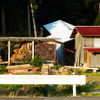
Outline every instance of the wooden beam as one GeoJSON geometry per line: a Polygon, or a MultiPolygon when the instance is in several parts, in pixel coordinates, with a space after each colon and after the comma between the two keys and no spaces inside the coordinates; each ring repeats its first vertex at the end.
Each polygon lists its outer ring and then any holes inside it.
{"type": "Polygon", "coordinates": [[[61,39],[58,38],[52,38],[38,37],[0,37],[0,41],[17,41],[15,42],[24,41],[56,41],[61,39]]]}
{"type": "Polygon", "coordinates": [[[84,50],[84,67],[87,67],[87,50],[84,50]]]}
{"type": "Polygon", "coordinates": [[[74,67],[79,66],[79,61],[80,51],[80,47],[81,49],[80,44],[76,52],[75,60],[74,67]]]}
{"type": "Polygon", "coordinates": [[[90,54],[88,50],[87,53],[87,67],[90,67],[90,58],[89,54],[90,54]]]}
{"type": "Polygon", "coordinates": [[[32,59],[34,59],[34,41],[32,41],[32,59]]]}
{"type": "Polygon", "coordinates": [[[10,64],[10,41],[8,41],[8,67],[10,64]]]}

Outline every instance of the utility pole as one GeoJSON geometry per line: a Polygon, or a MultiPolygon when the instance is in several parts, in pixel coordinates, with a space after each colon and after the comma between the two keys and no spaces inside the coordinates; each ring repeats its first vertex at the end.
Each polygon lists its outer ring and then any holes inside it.
{"type": "Polygon", "coordinates": [[[31,10],[33,22],[34,34],[35,37],[37,37],[36,24],[35,23],[34,12],[32,8],[32,2],[30,2],[31,8],[31,10]]]}
{"type": "Polygon", "coordinates": [[[28,19],[27,17],[28,25],[28,34],[31,38],[32,35],[31,34],[31,29],[30,16],[30,0],[28,0],[27,5],[27,15],[28,19]]]}

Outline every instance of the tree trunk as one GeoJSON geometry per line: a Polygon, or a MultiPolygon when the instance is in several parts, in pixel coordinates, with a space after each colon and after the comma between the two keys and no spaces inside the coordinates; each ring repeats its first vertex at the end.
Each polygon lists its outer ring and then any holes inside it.
{"type": "Polygon", "coordinates": [[[2,22],[2,35],[5,35],[6,31],[5,22],[5,11],[4,6],[4,2],[2,2],[1,12],[2,22]]]}
{"type": "Polygon", "coordinates": [[[99,17],[100,15],[100,0],[99,1],[99,17]]]}
{"type": "Polygon", "coordinates": [[[31,10],[33,22],[34,34],[35,37],[37,37],[36,24],[35,23],[34,12],[32,8],[32,3],[30,3],[31,7],[31,10]]]}
{"type": "Polygon", "coordinates": [[[28,36],[32,37],[31,36],[31,29],[30,16],[30,0],[28,0],[27,7],[27,11],[28,23],[28,36]]]}

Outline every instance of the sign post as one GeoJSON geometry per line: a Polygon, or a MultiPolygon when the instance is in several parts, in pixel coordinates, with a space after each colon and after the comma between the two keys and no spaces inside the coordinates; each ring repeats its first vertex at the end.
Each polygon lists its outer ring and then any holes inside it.
{"type": "Polygon", "coordinates": [[[73,85],[73,96],[76,96],[76,85],[73,85]]]}

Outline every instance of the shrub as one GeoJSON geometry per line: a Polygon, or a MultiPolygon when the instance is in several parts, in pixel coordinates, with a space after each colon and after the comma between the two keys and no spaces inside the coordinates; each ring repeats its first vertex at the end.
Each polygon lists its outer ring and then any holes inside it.
{"type": "Polygon", "coordinates": [[[3,74],[7,72],[6,65],[0,65],[0,74],[3,74]]]}
{"type": "Polygon", "coordinates": [[[57,70],[63,66],[59,64],[57,65],[56,65],[53,67],[57,69],[57,70]]]}
{"type": "Polygon", "coordinates": [[[43,64],[43,59],[40,58],[36,56],[35,58],[31,60],[30,64],[37,67],[40,67],[40,70],[43,64]]]}

